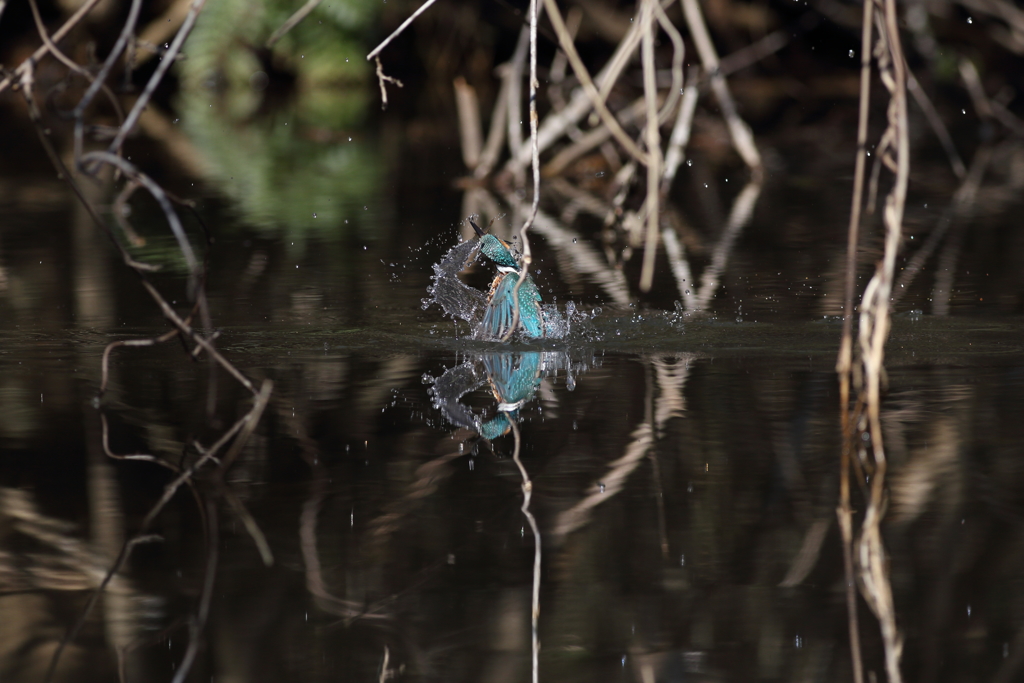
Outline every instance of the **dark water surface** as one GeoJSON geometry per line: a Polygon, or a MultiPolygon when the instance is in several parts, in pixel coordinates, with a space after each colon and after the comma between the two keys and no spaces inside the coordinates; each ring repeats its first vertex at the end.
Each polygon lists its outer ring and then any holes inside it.
{"type": "MultiPolygon", "coordinates": [[[[477,433],[483,424],[501,427],[502,390],[516,377],[533,376],[518,412],[523,461],[533,480],[532,505],[543,539],[540,679],[579,681],[829,681],[850,679],[842,557],[835,520],[838,483],[838,399],[835,373],[848,175],[808,172],[795,162],[770,176],[750,225],[738,235],[706,316],[690,315],[663,263],[653,295],[632,306],[616,305],[602,283],[577,271],[539,236],[536,278],[546,299],[602,311],[565,340],[509,347],[473,341],[434,307],[421,309],[433,263],[457,240],[461,195],[447,178],[404,177],[319,214],[333,223],[307,231],[249,222],[214,186],[176,179],[214,228],[208,297],[219,350],[254,382],[273,380],[273,395],[255,432],[223,482],[252,514],[274,558],[267,568],[239,515],[220,505],[212,602],[190,681],[528,680],[530,661],[530,596],[534,541],[520,509],[522,494],[511,434],[487,441],[477,433]]],[[[0,193],[0,680],[41,681],[54,649],[173,475],[152,462],[111,459],[105,452],[150,455],[185,466],[253,405],[249,392],[175,340],[151,348],[119,348],[111,354],[109,390],[99,397],[102,352],[110,341],[155,336],[168,329],[156,308],[56,180],[7,172],[0,193]]],[[[929,265],[898,307],[888,351],[888,391],[883,418],[892,466],[886,536],[908,681],[1019,681],[1024,660],[1024,342],[1013,202],[968,226],[944,316],[931,308],[942,277],[929,265]]],[[[119,651],[131,681],[169,680],[184,655],[209,561],[200,504],[182,487],[149,529],[162,538],[138,546],[62,656],[58,680],[116,681],[119,651]]],[[[132,220],[149,235],[146,254],[168,265],[154,280],[184,314],[186,286],[155,209],[140,200],[132,220]]],[[[908,232],[923,240],[944,208],[945,188],[923,189],[908,212],[908,232]]],[[[868,669],[881,668],[877,623],[862,603],[860,621],[868,669]]],[[[698,254],[698,272],[711,261],[720,207],[692,218],[708,250],[698,254]]],[[[211,496],[218,483],[199,473],[198,489],[211,496]]],[[[628,263],[625,277],[636,292],[636,273],[628,263]]],[[[598,244],[584,229],[578,244],[598,244]]],[[[720,200],[733,197],[721,177],[720,200]]]]}

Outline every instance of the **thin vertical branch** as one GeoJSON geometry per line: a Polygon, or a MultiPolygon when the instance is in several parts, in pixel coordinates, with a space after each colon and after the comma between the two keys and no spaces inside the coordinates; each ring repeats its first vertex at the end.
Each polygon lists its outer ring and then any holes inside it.
{"type": "Polygon", "coordinates": [[[853,526],[850,496],[850,464],[853,445],[853,426],[850,413],[850,388],[852,377],[852,328],[860,218],[862,208],[867,151],[866,147],[870,92],[871,50],[874,0],[865,0],[863,4],[861,50],[861,64],[858,125],[854,181],[848,237],[842,337],[836,367],[840,384],[840,411],[842,438],[840,465],[840,502],[837,512],[843,544],[844,568],[849,634],[854,683],[863,683],[863,666],[859,635],[853,551],[853,526]]]}
{"type": "Polygon", "coordinates": [[[661,145],[657,106],[657,90],[654,57],[654,28],[655,14],[654,7],[659,0],[645,0],[642,6],[640,21],[642,26],[642,67],[647,117],[646,122],[645,135],[648,161],[647,166],[647,225],[644,256],[639,288],[645,293],[652,287],[660,217],[661,145]]]}
{"type": "Polygon", "coordinates": [[[539,209],[540,191],[540,174],[538,134],[537,91],[539,87],[537,76],[537,25],[539,17],[539,0],[531,0],[530,9],[530,94],[529,103],[532,158],[533,192],[531,211],[520,232],[523,248],[519,278],[512,292],[513,302],[513,317],[511,326],[501,341],[507,341],[515,332],[520,322],[519,292],[523,283],[528,277],[529,266],[532,262],[532,251],[527,232],[535,220],[539,209]]]}

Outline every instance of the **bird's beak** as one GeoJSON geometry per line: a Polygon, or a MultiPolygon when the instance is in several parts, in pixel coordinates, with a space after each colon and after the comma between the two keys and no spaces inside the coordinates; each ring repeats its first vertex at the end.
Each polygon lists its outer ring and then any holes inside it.
{"type": "Polygon", "coordinates": [[[483,237],[485,234],[483,230],[471,219],[468,219],[471,225],[479,237],[483,237]]]}

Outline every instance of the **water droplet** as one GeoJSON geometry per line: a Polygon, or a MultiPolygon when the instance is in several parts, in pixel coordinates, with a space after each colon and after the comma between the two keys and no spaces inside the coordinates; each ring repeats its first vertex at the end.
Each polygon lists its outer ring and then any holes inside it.
{"type": "Polygon", "coordinates": [[[176,118],[175,118],[173,122],[175,124],[177,124],[178,123],[180,119],[176,118]]]}
{"type": "Polygon", "coordinates": [[[962,115],[965,115],[966,113],[966,109],[962,109],[962,115]]]}
{"type": "Polygon", "coordinates": [[[577,238],[573,238],[572,243],[575,244],[577,243],[577,238]]]}
{"type": "Polygon", "coordinates": [[[169,43],[166,43],[165,41],[164,47],[165,49],[169,49],[169,43]]]}
{"type": "Polygon", "coordinates": [[[971,615],[971,607],[968,603],[967,608],[967,616],[970,617],[971,615]]]}
{"type": "Polygon", "coordinates": [[[364,205],[363,209],[364,211],[368,210],[368,206],[364,205]]]}
{"type": "Polygon", "coordinates": [[[803,644],[803,641],[801,636],[796,634],[794,643],[796,648],[798,649],[802,648],[803,644]]]}
{"type": "Polygon", "coordinates": [[[973,19],[972,17],[968,17],[966,21],[967,21],[968,24],[973,24],[973,19]]]}
{"type": "Polygon", "coordinates": [[[599,482],[599,491],[600,493],[604,493],[606,488],[605,484],[603,482],[599,482]]]}
{"type": "Polygon", "coordinates": [[[350,135],[348,138],[349,143],[350,142],[352,141],[352,137],[350,135]]]}
{"type": "Polygon", "coordinates": [[[692,167],[693,163],[693,161],[692,159],[688,159],[686,162],[686,163],[688,167],[692,167]]]}
{"type": "Polygon", "coordinates": [[[855,57],[855,51],[852,49],[850,49],[848,53],[849,58],[851,58],[851,59],[855,57]]]}
{"type": "Polygon", "coordinates": [[[317,218],[317,214],[314,212],[312,215],[313,218],[317,218]]]}
{"type": "Polygon", "coordinates": [[[684,554],[680,556],[680,567],[685,566],[685,556],[684,554]]]}
{"type": "Polygon", "coordinates": [[[605,176],[607,174],[603,171],[599,171],[601,172],[596,172],[595,175],[596,178],[601,178],[605,176]]]}

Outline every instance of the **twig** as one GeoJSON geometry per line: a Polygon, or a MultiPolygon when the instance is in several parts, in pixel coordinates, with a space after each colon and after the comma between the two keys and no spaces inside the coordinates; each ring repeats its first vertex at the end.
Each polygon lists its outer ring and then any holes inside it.
{"type": "MultiPolygon", "coordinates": [[[[0,94],[14,83],[22,81],[28,72],[34,69],[34,65],[40,61],[50,49],[49,45],[45,44],[36,49],[30,57],[26,59],[14,70],[13,74],[7,74],[0,81],[0,94]]],[[[51,44],[56,44],[72,30],[95,6],[101,0],[87,0],[78,9],[50,38],[51,44]]]]}
{"type": "Polygon", "coordinates": [[[382,110],[386,110],[388,103],[387,93],[385,83],[390,82],[400,88],[404,87],[403,83],[399,80],[393,77],[384,74],[382,65],[379,57],[375,58],[376,66],[376,76],[377,76],[382,98],[382,110]]]}
{"type": "MultiPolygon", "coordinates": [[[[502,340],[507,342],[519,326],[521,315],[519,300],[520,288],[529,276],[528,271],[532,261],[532,251],[528,235],[528,231],[535,221],[539,209],[540,193],[540,173],[538,139],[537,91],[539,86],[537,78],[537,27],[539,16],[539,0],[530,0],[530,124],[532,157],[533,191],[531,210],[520,232],[523,250],[520,264],[521,268],[518,279],[512,291],[513,315],[511,325],[502,340]]],[[[535,669],[537,653],[534,653],[535,669]]],[[[540,325],[545,324],[542,318],[540,325]]],[[[536,681],[536,671],[534,675],[536,681]]]]}
{"type": "MultiPolygon", "coordinates": [[[[104,84],[114,65],[129,42],[134,31],[141,7],[141,0],[132,0],[128,16],[119,37],[103,65],[88,89],[74,110],[73,115],[75,120],[74,137],[75,160],[80,159],[82,153],[84,113],[95,95],[104,84]]],[[[123,115],[118,104],[117,111],[123,122],[123,115]]]]}
{"type": "Polygon", "coordinates": [[[683,160],[685,151],[689,141],[699,92],[696,76],[697,68],[693,66],[689,75],[689,82],[685,89],[674,127],[670,139],[666,154],[661,190],[663,195],[667,195],[679,166],[683,160]]]}
{"type": "Polygon", "coordinates": [[[421,14],[433,4],[437,0],[427,0],[423,4],[394,31],[372,51],[366,57],[367,61],[376,58],[385,47],[396,37],[401,33],[421,14]]]}
{"type": "Polygon", "coordinates": [[[114,153],[120,149],[125,139],[134,127],[157,87],[174,61],[182,46],[194,26],[200,12],[205,4],[206,0],[192,0],[189,11],[174,39],[120,128],[117,134],[108,146],[107,152],[114,153]]]}
{"type": "Polygon", "coordinates": [[[837,512],[843,543],[844,567],[849,634],[854,683],[863,683],[863,665],[860,644],[853,553],[853,526],[850,496],[850,466],[854,426],[850,412],[850,388],[852,377],[852,335],[853,305],[856,277],[860,219],[863,200],[864,179],[867,151],[866,147],[870,93],[870,74],[874,1],[863,2],[859,111],[853,192],[848,235],[842,333],[836,368],[840,385],[840,411],[842,436],[840,466],[840,500],[837,512]]]}
{"type": "Polygon", "coordinates": [[[265,45],[269,49],[275,46],[276,42],[310,14],[323,0],[308,0],[303,6],[293,14],[270,36],[265,45]]]}

